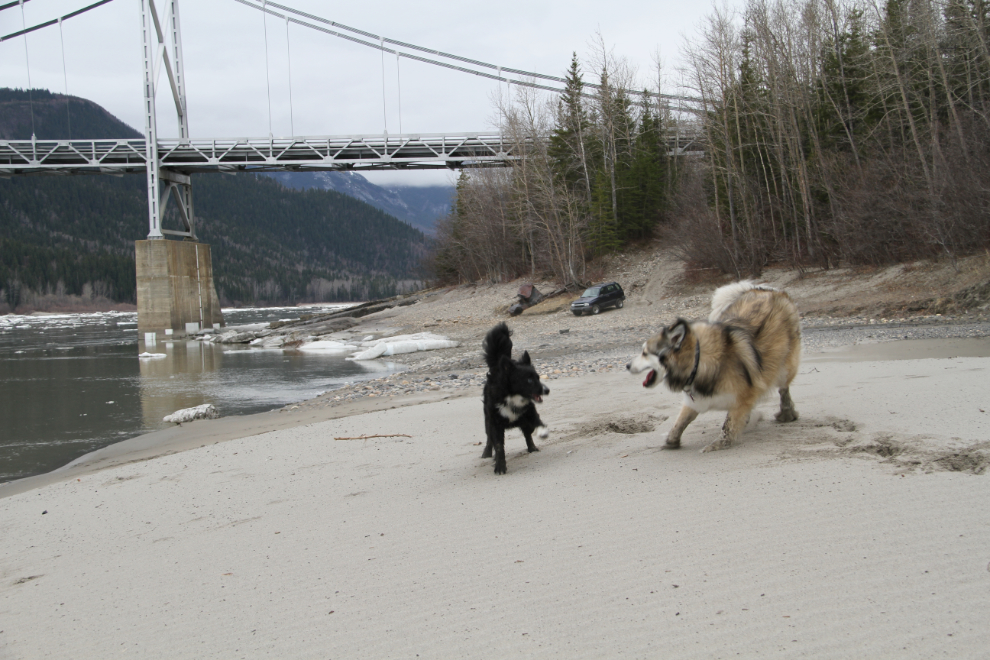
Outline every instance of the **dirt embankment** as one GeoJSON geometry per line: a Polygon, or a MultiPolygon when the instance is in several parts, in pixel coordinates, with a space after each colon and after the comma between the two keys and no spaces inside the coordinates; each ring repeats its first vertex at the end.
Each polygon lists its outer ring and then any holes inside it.
{"type": "MultiPolygon", "coordinates": [[[[787,291],[796,302],[807,325],[815,325],[840,320],[854,324],[931,317],[933,323],[950,314],[960,320],[986,318],[990,313],[990,253],[952,261],[918,262],[883,268],[839,268],[827,270],[806,270],[768,269],[758,280],[787,291]]],[[[677,317],[696,318],[707,317],[712,291],[732,278],[685,271],[683,264],[665,251],[645,249],[617,256],[607,261],[602,281],[619,281],[628,296],[624,309],[602,313],[599,318],[608,318],[607,327],[667,324],[677,317]]],[[[400,325],[407,331],[430,329],[443,333],[461,334],[462,330],[508,318],[507,310],[523,280],[494,285],[465,285],[440,289],[423,296],[416,304],[371,315],[367,319],[400,325]]],[[[568,325],[593,323],[597,318],[572,319],[568,306],[575,293],[548,298],[511,321],[516,326],[561,330],[568,325]]],[[[537,287],[546,292],[556,288],[554,283],[536,281],[537,287]]]]}

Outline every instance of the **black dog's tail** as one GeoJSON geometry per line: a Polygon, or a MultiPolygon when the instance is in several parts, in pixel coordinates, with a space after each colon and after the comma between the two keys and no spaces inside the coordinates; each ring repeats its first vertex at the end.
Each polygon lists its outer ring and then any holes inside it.
{"type": "Polygon", "coordinates": [[[492,328],[487,334],[482,344],[485,356],[485,360],[490,371],[494,371],[502,356],[511,358],[512,342],[510,337],[511,331],[506,324],[502,322],[492,328]]]}

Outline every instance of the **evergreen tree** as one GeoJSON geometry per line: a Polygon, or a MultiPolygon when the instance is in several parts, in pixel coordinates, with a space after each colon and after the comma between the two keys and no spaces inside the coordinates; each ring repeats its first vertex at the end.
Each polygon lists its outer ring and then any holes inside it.
{"type": "Polygon", "coordinates": [[[576,53],[573,53],[570,67],[566,75],[564,91],[558,99],[555,121],[555,127],[550,137],[549,154],[557,170],[570,188],[590,195],[591,187],[591,175],[587,155],[591,124],[582,99],[584,84],[576,53]]]}
{"type": "Polygon", "coordinates": [[[648,95],[644,90],[638,129],[634,141],[632,158],[628,168],[622,177],[623,181],[620,212],[623,218],[624,235],[626,239],[639,239],[647,236],[660,220],[666,205],[667,157],[661,122],[651,105],[648,95]]]}

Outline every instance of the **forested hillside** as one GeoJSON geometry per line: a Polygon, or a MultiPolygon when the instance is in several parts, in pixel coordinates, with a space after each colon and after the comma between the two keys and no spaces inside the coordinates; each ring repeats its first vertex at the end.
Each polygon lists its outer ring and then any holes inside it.
{"type": "Polygon", "coordinates": [[[0,87],[0,139],[9,140],[30,139],[32,132],[38,140],[108,138],[143,138],[143,134],[125,124],[98,105],[86,99],[58,94],[42,89],[23,90],[0,87]]]}
{"type": "MultiPolygon", "coordinates": [[[[426,251],[427,239],[421,232],[367,204],[330,190],[292,191],[269,178],[246,174],[202,174],[192,177],[198,238],[212,246],[216,287],[223,304],[286,303],[308,301],[358,300],[386,296],[417,286],[419,263],[426,251]]],[[[135,299],[134,242],[148,235],[146,181],[143,175],[120,176],[16,177],[0,180],[0,288],[6,310],[14,304],[58,306],[68,295],[131,302],[135,299]]],[[[72,98],[66,117],[66,98],[40,90],[32,90],[33,102],[23,90],[0,90],[0,134],[6,139],[29,139],[32,121],[38,138],[63,138],[79,129],[87,138],[132,137],[137,133],[88,100],[72,98]]],[[[165,226],[180,227],[173,207],[166,213],[165,226]]]]}
{"type": "Polygon", "coordinates": [[[706,100],[707,158],[681,199],[690,223],[687,256],[734,274],[757,273],[772,260],[826,266],[843,263],[876,265],[933,256],[951,257],[985,249],[990,243],[990,5],[983,0],[888,0],[881,2],[822,0],[749,0],[739,21],[717,10],[689,51],[694,91],[706,100]]]}
{"type": "Polygon", "coordinates": [[[527,154],[525,162],[509,171],[474,171],[461,179],[455,211],[438,225],[434,270],[449,280],[507,279],[524,273],[545,272],[566,283],[583,283],[587,261],[645,236],[661,234],[693,267],[718,270],[738,277],[756,275],[773,262],[795,266],[878,265],[929,257],[953,258],[990,248],[990,3],[981,0],[750,0],[737,11],[716,7],[684,49],[683,94],[696,98],[695,113],[673,112],[649,96],[635,94],[629,66],[599,41],[588,59],[590,88],[575,57],[569,70],[565,95],[544,97],[528,91],[498,109],[517,152],[527,154]],[[661,137],[672,132],[676,121],[690,123],[703,135],[701,155],[671,158],[661,137]]]}

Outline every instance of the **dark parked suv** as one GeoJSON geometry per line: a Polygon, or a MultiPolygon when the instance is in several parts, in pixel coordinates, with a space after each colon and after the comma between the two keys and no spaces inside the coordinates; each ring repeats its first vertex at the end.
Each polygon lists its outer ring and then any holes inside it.
{"type": "Polygon", "coordinates": [[[608,282],[591,287],[584,291],[579,298],[571,303],[571,311],[577,316],[588,313],[597,314],[604,308],[612,306],[619,308],[623,307],[625,297],[621,286],[615,282],[608,282]]]}

